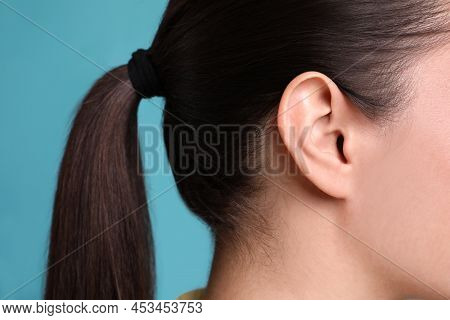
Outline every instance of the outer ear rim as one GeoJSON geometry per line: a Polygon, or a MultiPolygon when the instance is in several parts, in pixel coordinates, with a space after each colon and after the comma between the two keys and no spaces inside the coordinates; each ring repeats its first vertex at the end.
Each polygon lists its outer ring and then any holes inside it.
{"type": "MultiPolygon", "coordinates": [[[[286,87],[282,95],[280,102],[280,107],[284,103],[283,99],[284,100],[288,98],[286,94],[291,91],[298,86],[298,84],[305,81],[309,79],[316,78],[320,79],[326,84],[320,88],[329,87],[331,93],[342,92],[332,79],[328,77],[322,73],[315,71],[308,71],[294,77],[291,81],[286,87]]],[[[277,114],[278,119],[293,106],[292,106],[287,109],[282,111],[279,107],[277,114]]],[[[321,89],[318,89],[308,94],[304,99],[308,99],[307,98],[315,93],[321,89]]]]}

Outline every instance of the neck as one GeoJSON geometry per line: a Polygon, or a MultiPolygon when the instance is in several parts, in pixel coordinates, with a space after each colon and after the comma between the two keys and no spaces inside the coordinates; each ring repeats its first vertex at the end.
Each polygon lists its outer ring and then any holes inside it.
{"type": "MultiPolygon", "coordinates": [[[[395,280],[387,278],[386,262],[363,245],[352,237],[322,217],[312,212],[303,212],[300,219],[291,220],[287,223],[280,223],[277,229],[277,241],[263,248],[260,243],[252,246],[251,253],[229,246],[217,245],[209,281],[205,295],[206,299],[393,299],[402,298],[395,280]]],[[[298,210],[295,214],[298,219],[298,210]]]]}

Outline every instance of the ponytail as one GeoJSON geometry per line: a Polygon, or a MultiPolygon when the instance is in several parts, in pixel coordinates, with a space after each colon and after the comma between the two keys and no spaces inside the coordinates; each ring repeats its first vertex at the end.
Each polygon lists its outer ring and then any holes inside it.
{"type": "Polygon", "coordinates": [[[129,78],[127,66],[121,66],[111,71],[96,82],[83,101],[74,121],[62,161],[54,204],[45,295],[45,299],[154,299],[154,254],[144,181],[138,170],[140,164],[137,128],[137,110],[141,96],[134,90],[129,78]]]}

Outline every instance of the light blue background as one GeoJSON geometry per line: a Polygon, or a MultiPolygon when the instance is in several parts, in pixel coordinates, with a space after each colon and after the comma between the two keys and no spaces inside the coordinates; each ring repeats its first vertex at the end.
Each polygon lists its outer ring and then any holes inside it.
{"type": "MultiPolygon", "coordinates": [[[[134,49],[148,47],[158,25],[166,4],[166,0],[82,0],[72,1],[50,0],[0,0],[0,169],[0,299],[42,299],[52,203],[58,168],[65,142],[76,107],[94,80],[102,75],[102,69],[108,69],[126,63],[134,49]]],[[[150,203],[150,213],[154,229],[157,258],[157,299],[172,299],[185,291],[205,285],[207,279],[213,247],[207,228],[188,211],[179,197],[175,187],[150,203]]],[[[147,177],[149,199],[156,197],[174,184],[170,175],[160,173],[147,177]]],[[[139,124],[159,124],[161,120],[161,111],[146,100],[140,105],[139,124]]],[[[153,100],[161,106],[162,100],[153,100]]]]}

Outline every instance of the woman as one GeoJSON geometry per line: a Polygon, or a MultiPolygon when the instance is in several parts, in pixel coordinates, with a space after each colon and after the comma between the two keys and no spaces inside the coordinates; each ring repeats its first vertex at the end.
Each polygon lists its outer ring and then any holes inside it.
{"type": "Polygon", "coordinates": [[[46,294],[47,299],[148,299],[154,297],[154,260],[144,181],[140,174],[136,118],[140,98],[165,97],[164,136],[168,155],[179,191],[188,207],[210,226],[215,236],[216,247],[209,283],[199,294],[203,299],[347,299],[444,298],[450,297],[450,251],[447,245],[450,238],[450,127],[448,123],[450,92],[449,2],[442,0],[330,0],[232,1],[171,0],[150,49],[136,51],[128,64],[114,69],[96,82],[81,105],[73,125],[61,167],[54,208],[46,294]]]}

